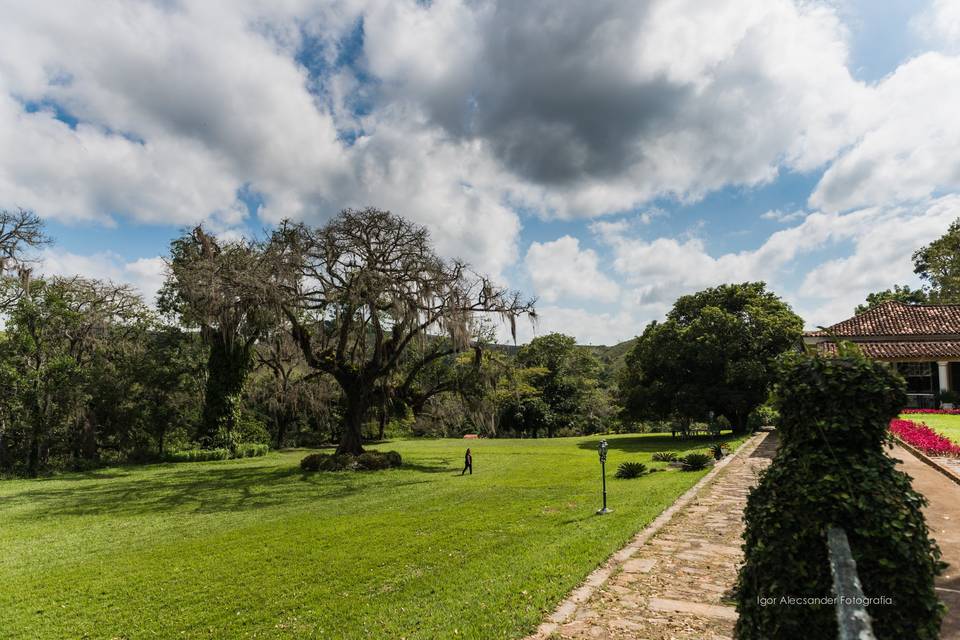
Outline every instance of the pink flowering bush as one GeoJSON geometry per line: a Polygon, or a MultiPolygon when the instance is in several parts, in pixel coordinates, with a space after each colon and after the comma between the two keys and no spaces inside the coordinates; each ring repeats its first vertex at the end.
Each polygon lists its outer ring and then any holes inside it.
{"type": "Polygon", "coordinates": [[[906,420],[894,419],[890,422],[889,431],[909,445],[928,455],[949,456],[960,456],[960,447],[947,438],[937,433],[924,424],[906,420]]]}
{"type": "Polygon", "coordinates": [[[931,409],[909,408],[907,409],[903,409],[901,413],[908,414],[937,414],[956,415],[960,415],[960,409],[931,409]]]}

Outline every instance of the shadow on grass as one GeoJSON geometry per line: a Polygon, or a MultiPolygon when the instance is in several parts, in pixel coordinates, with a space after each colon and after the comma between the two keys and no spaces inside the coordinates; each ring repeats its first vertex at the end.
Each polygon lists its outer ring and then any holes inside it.
{"type": "MultiPolygon", "coordinates": [[[[653,453],[663,451],[686,452],[704,449],[714,443],[732,441],[737,437],[728,433],[718,437],[702,436],[695,436],[685,439],[667,434],[648,435],[644,434],[614,435],[606,438],[609,449],[627,453],[653,453]]],[[[585,441],[578,444],[579,449],[597,450],[597,441],[585,441]]]]}
{"type": "Polygon", "coordinates": [[[165,513],[214,513],[265,508],[278,505],[291,506],[331,499],[336,500],[379,489],[388,485],[392,488],[431,482],[418,474],[450,471],[448,467],[428,463],[406,464],[396,472],[333,472],[305,473],[296,465],[219,466],[196,468],[192,462],[140,474],[127,474],[90,477],[88,483],[72,483],[68,486],[55,488],[45,482],[33,485],[3,499],[9,505],[29,505],[17,517],[28,520],[47,517],[70,516],[122,515],[131,516],[165,513]]]}

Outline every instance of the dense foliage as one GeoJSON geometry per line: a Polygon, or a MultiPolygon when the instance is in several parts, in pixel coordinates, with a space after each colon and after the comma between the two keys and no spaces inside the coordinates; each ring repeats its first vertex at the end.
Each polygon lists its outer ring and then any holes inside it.
{"type": "Polygon", "coordinates": [[[686,430],[694,420],[707,421],[723,415],[737,431],[746,429],[748,415],[767,399],[773,375],[773,363],[778,356],[797,344],[802,332],[802,321],[785,302],[767,290],[763,282],[719,286],[679,298],[664,322],[649,324],[628,355],[619,382],[620,398],[626,418],[633,420],[654,419],[675,419],[686,430]]]}
{"type": "Polygon", "coordinates": [[[867,608],[873,620],[877,639],[936,639],[943,610],[934,590],[934,578],[942,569],[939,550],[929,535],[921,509],[926,500],[912,489],[909,477],[896,469],[894,460],[883,450],[888,424],[905,402],[904,381],[887,367],[858,357],[823,358],[795,354],[785,359],[778,386],[780,407],[780,444],[776,457],[749,497],[745,515],[745,562],[738,577],[738,621],[735,635],[741,639],[796,639],[837,637],[834,607],[829,600],[796,606],[780,601],[784,597],[823,599],[833,597],[825,534],[830,525],[846,530],[866,597],[892,596],[895,605],[871,604],[867,608]],[[775,599],[762,607],[759,598],[775,599]]]}

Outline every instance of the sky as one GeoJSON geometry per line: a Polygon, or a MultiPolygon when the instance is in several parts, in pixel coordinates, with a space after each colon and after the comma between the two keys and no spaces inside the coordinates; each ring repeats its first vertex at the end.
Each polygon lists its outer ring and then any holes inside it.
{"type": "Polygon", "coordinates": [[[910,259],[913,251],[943,234],[960,210],[960,0],[710,0],[594,0],[590,2],[413,0],[73,0],[61,3],[0,0],[0,208],[33,210],[56,241],[38,255],[43,272],[130,282],[150,301],[161,284],[169,241],[198,222],[226,238],[256,235],[285,217],[320,225],[346,206],[386,208],[428,227],[440,254],[464,259],[501,283],[538,299],[538,325],[520,324],[519,341],[554,330],[572,334],[583,344],[612,344],[638,335],[650,320],[661,319],[678,296],[726,282],[763,280],[813,328],[845,319],[869,292],[917,282],[910,259]]]}

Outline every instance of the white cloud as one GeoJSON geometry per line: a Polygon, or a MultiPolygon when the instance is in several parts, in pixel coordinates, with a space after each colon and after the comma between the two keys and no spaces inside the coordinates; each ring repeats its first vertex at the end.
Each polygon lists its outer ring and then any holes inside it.
{"type": "Polygon", "coordinates": [[[607,312],[598,312],[576,307],[566,307],[554,305],[541,305],[538,309],[538,321],[535,327],[526,322],[518,323],[518,343],[524,343],[538,335],[543,335],[553,332],[559,332],[575,336],[579,344],[592,345],[612,345],[641,334],[646,324],[640,322],[627,311],[607,312]]]}
{"type": "Polygon", "coordinates": [[[581,249],[577,238],[567,235],[553,241],[542,243],[533,241],[526,255],[525,264],[537,293],[545,302],[552,303],[562,298],[570,298],[608,302],[615,301],[619,294],[619,287],[599,270],[597,253],[590,249],[581,249]]]}
{"type": "Polygon", "coordinates": [[[955,50],[960,47],[960,4],[954,0],[933,0],[929,8],[918,15],[912,22],[913,28],[919,32],[922,37],[946,50],[955,50]]]}
{"type": "Polygon", "coordinates": [[[960,188],[960,159],[955,152],[960,143],[960,120],[956,115],[960,97],[960,57],[951,57],[936,53],[927,53],[904,64],[872,91],[870,111],[861,121],[861,133],[855,143],[828,168],[810,199],[811,206],[830,211],[840,211],[863,206],[921,200],[935,193],[960,188]]]}
{"type": "Polygon", "coordinates": [[[801,210],[792,211],[788,212],[777,209],[772,209],[760,215],[761,219],[770,220],[782,223],[793,222],[803,218],[808,214],[801,210]]]}

